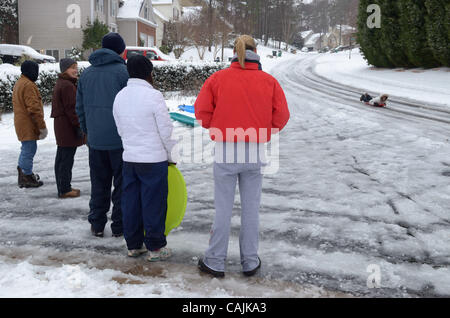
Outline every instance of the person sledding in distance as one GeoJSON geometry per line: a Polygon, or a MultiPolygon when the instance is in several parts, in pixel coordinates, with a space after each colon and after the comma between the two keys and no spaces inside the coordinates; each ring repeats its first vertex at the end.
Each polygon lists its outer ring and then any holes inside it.
{"type": "Polygon", "coordinates": [[[374,98],[367,93],[365,93],[360,97],[360,101],[366,103],[364,104],[370,105],[376,107],[386,107],[387,105],[387,101],[389,97],[389,95],[385,94],[379,96],[375,98],[374,98]]]}
{"type": "Polygon", "coordinates": [[[259,155],[264,144],[270,141],[272,133],[276,133],[282,130],[288,122],[290,115],[284,92],[276,79],[262,70],[255,40],[246,34],[235,40],[235,55],[229,68],[215,73],[205,82],[195,103],[196,120],[205,128],[210,130],[211,139],[216,142],[215,146],[214,179],[215,217],[210,236],[209,247],[198,263],[199,270],[215,277],[224,277],[236,184],[239,183],[241,199],[241,225],[239,241],[242,270],[245,276],[254,276],[261,267],[261,260],[258,255],[259,237],[259,214],[262,186],[262,173],[261,169],[264,164],[264,157],[259,155]],[[249,157],[257,152],[252,161],[249,157]],[[245,149],[237,154],[236,149],[245,149]]]}
{"type": "Polygon", "coordinates": [[[124,237],[126,241],[128,250],[128,256],[137,257],[149,251],[148,261],[159,261],[164,260],[171,256],[171,251],[166,246],[165,228],[167,208],[168,186],[168,170],[169,164],[175,164],[172,159],[171,152],[176,143],[172,138],[173,125],[163,95],[152,86],[153,82],[152,74],[153,66],[150,60],[143,56],[138,55],[130,58],[127,63],[127,67],[130,78],[126,87],[117,94],[113,107],[113,113],[118,132],[122,139],[124,150],[123,156],[122,205],[124,237]]]}

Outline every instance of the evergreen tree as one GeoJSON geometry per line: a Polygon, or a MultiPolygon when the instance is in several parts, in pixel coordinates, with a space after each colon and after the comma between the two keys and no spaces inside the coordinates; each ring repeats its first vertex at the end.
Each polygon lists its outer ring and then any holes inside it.
{"type": "Polygon", "coordinates": [[[449,44],[450,42],[450,4],[449,2],[446,6],[446,16],[445,20],[446,22],[447,36],[447,40],[449,44]]]}
{"type": "Polygon", "coordinates": [[[426,31],[429,45],[436,60],[437,60],[443,65],[450,66],[450,53],[449,16],[450,18],[449,9],[450,6],[447,0],[425,0],[425,5],[428,13],[425,20],[426,22],[426,31]]]}
{"type": "Polygon", "coordinates": [[[389,60],[389,63],[385,66],[403,67],[407,67],[411,66],[407,56],[404,52],[403,44],[400,38],[401,31],[400,28],[400,13],[398,5],[398,1],[386,0],[378,0],[379,4],[381,8],[382,18],[381,36],[378,38],[379,44],[383,49],[385,54],[389,60]]]}
{"type": "MultiPolygon", "coordinates": [[[[360,45],[361,51],[368,63],[374,66],[379,67],[391,67],[393,66],[386,55],[385,47],[388,45],[385,43],[381,44],[381,29],[377,28],[371,28],[367,25],[367,21],[370,14],[366,12],[368,7],[371,4],[380,2],[376,0],[360,0],[357,26],[358,28],[357,41],[360,45]]],[[[382,21],[382,28],[383,26],[383,19],[382,21]]]]}
{"type": "Polygon", "coordinates": [[[109,30],[107,25],[96,18],[93,24],[89,20],[86,26],[83,30],[83,42],[82,46],[84,50],[92,49],[96,50],[102,47],[102,40],[103,36],[109,33],[109,30]]]}
{"type": "Polygon", "coordinates": [[[17,43],[18,39],[18,13],[17,15],[18,9],[18,4],[17,0],[2,0],[0,4],[0,42],[12,43],[17,43]]]}
{"type": "Polygon", "coordinates": [[[433,53],[428,44],[425,26],[425,19],[427,12],[423,0],[400,0],[398,1],[400,12],[401,43],[410,62],[417,67],[424,67],[429,68],[438,66],[439,62],[434,58],[433,53]]]}
{"type": "Polygon", "coordinates": [[[447,43],[450,43],[450,4],[449,2],[446,6],[446,15],[445,22],[446,20],[447,37],[447,43]]]}

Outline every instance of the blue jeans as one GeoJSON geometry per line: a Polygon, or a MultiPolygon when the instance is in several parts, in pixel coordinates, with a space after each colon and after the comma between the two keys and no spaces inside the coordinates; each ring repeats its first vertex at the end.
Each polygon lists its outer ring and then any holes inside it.
{"type": "Polygon", "coordinates": [[[124,162],[123,169],[123,178],[122,203],[124,236],[129,250],[140,249],[144,243],[149,251],[154,251],[166,246],[165,225],[167,210],[168,182],[168,161],[157,163],[134,163],[124,162]]]}
{"type": "Polygon", "coordinates": [[[96,232],[103,232],[107,222],[107,214],[110,209],[112,200],[113,205],[111,217],[112,222],[111,227],[113,234],[123,234],[121,205],[122,175],[122,167],[123,161],[122,159],[123,149],[105,151],[89,148],[89,160],[91,183],[90,214],[89,212],[88,220],[96,232]],[[112,186],[115,186],[112,192],[112,186]]]}
{"type": "Polygon", "coordinates": [[[31,175],[33,172],[33,163],[34,157],[37,151],[37,143],[34,139],[33,141],[22,141],[21,151],[18,162],[18,166],[20,167],[25,175],[31,175]]]}

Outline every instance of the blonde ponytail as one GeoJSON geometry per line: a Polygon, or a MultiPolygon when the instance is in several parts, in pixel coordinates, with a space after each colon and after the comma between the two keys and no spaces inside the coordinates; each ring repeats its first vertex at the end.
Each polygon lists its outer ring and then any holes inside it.
{"type": "Polygon", "coordinates": [[[235,44],[235,50],[237,54],[238,58],[238,60],[242,68],[245,69],[245,63],[246,51],[247,49],[251,50],[255,50],[256,48],[256,43],[254,39],[250,36],[246,35],[243,35],[236,39],[235,44]]]}

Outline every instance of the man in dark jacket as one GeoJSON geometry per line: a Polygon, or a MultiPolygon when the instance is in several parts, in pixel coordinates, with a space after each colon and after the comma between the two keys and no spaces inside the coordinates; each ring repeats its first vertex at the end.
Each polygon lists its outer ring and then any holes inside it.
{"type": "Polygon", "coordinates": [[[112,111],[115,98],[118,92],[126,86],[129,77],[124,60],[121,56],[126,48],[123,38],[117,33],[109,33],[102,39],[102,48],[94,52],[89,59],[91,66],[84,71],[80,78],[77,91],[77,102],[76,109],[82,131],[87,135],[87,141],[89,148],[89,159],[91,183],[90,213],[88,219],[91,225],[92,234],[98,237],[102,237],[107,220],[107,215],[112,198],[113,206],[111,218],[112,222],[111,227],[113,236],[118,237],[123,235],[121,204],[122,166],[122,158],[123,148],[121,139],[117,131],[112,111]],[[113,182],[114,188],[111,196],[111,188],[113,182]]]}

